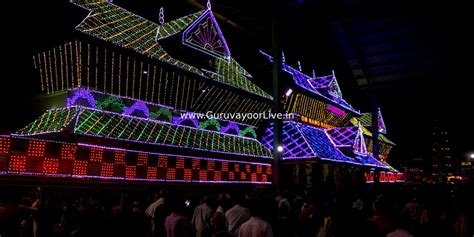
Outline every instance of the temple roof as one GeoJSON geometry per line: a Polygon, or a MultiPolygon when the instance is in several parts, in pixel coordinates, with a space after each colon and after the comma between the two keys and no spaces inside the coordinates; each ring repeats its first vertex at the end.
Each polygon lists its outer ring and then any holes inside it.
{"type": "Polygon", "coordinates": [[[271,153],[256,139],[190,127],[183,125],[177,125],[167,122],[131,116],[117,113],[109,112],[78,106],[71,106],[63,108],[49,110],[33,122],[24,128],[20,129],[15,135],[26,136],[31,136],[50,133],[57,133],[66,130],[80,135],[100,137],[108,139],[142,143],[200,150],[212,152],[226,153],[249,156],[266,157],[271,157],[271,153]]]}
{"type": "MultiPolygon", "coordinates": [[[[293,80],[295,84],[307,91],[311,92],[317,96],[325,99],[330,101],[346,110],[350,111],[358,115],[361,114],[352,107],[352,106],[343,99],[336,79],[334,74],[328,76],[318,77],[311,77],[296,69],[283,62],[282,65],[282,70],[292,75],[293,80]]],[[[271,62],[273,62],[273,57],[261,51],[260,52],[271,62]]]]}
{"type": "MultiPolygon", "coordinates": [[[[170,37],[179,33],[185,33],[194,27],[202,27],[195,24],[200,23],[204,18],[208,17],[214,20],[213,26],[219,29],[210,9],[188,15],[161,25],[134,14],[108,1],[100,0],[72,0],[73,3],[90,11],[89,15],[75,28],[82,32],[131,50],[148,56],[155,59],[175,66],[185,70],[243,90],[269,99],[273,98],[249,80],[250,74],[244,69],[231,57],[222,35],[220,33],[221,40],[217,43],[224,48],[225,56],[228,52],[228,57],[215,57],[216,72],[217,76],[212,76],[201,69],[176,59],[169,55],[159,43],[160,40],[170,37]]],[[[178,39],[186,45],[191,46],[196,49],[206,49],[209,44],[201,45],[190,40],[186,39],[178,39]]]]}
{"type": "MultiPolygon", "coordinates": [[[[370,113],[365,113],[359,118],[353,118],[349,121],[355,126],[357,126],[359,120],[362,126],[361,128],[364,134],[365,135],[371,137],[372,137],[372,133],[369,129],[371,125],[371,119],[372,117],[370,113]]],[[[387,136],[383,134],[379,134],[379,140],[385,143],[392,145],[396,145],[395,143],[388,138],[387,137],[387,136]]]]}
{"type": "MultiPolygon", "coordinates": [[[[282,155],[283,159],[306,159],[315,158],[328,161],[354,164],[359,165],[384,168],[389,169],[386,165],[369,155],[365,155],[355,154],[353,158],[343,153],[331,139],[326,130],[303,124],[291,121],[286,121],[283,123],[282,136],[282,141],[283,151],[282,155]]],[[[262,139],[262,142],[268,149],[273,150],[273,128],[270,126],[266,131],[262,139]]]]}

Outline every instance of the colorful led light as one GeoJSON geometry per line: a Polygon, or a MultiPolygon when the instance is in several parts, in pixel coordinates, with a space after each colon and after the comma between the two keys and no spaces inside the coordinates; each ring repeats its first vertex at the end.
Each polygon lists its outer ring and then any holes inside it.
{"type": "Polygon", "coordinates": [[[210,9],[205,12],[186,29],[183,34],[183,44],[200,51],[211,56],[221,58],[228,60],[230,57],[230,51],[225,40],[221,31],[210,9]]]}

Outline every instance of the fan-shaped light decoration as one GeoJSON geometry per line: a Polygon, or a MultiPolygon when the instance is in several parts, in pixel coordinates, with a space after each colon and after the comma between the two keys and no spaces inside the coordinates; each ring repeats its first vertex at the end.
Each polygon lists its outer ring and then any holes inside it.
{"type": "Polygon", "coordinates": [[[210,8],[202,15],[190,26],[184,31],[183,36],[183,44],[207,54],[214,57],[218,58],[222,58],[228,60],[230,59],[230,51],[215,18],[212,13],[211,9],[210,8]]]}

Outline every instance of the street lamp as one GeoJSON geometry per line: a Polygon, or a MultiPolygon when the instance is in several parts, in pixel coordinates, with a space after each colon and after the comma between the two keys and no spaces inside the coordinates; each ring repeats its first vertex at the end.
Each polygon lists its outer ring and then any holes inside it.
{"type": "Polygon", "coordinates": [[[468,156],[472,159],[474,159],[474,153],[472,153],[468,156]]]}
{"type": "Polygon", "coordinates": [[[283,147],[281,145],[277,147],[277,151],[280,152],[284,151],[283,150],[283,147]]]}

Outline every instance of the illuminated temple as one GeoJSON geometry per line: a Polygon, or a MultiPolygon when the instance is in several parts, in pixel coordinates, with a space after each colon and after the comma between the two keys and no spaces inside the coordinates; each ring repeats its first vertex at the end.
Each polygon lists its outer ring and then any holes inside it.
{"type": "MultiPolygon", "coordinates": [[[[98,0],[72,0],[72,3],[89,11],[89,15],[75,28],[81,34],[78,38],[34,55],[34,65],[41,82],[41,90],[45,93],[43,114],[29,124],[10,135],[0,136],[0,174],[9,176],[54,177],[88,180],[125,180],[130,181],[270,184],[272,179],[272,140],[271,125],[261,119],[241,118],[226,120],[202,118],[195,115],[209,111],[216,113],[258,113],[270,111],[273,98],[252,82],[252,76],[231,55],[231,51],[208,4],[207,9],[165,23],[162,9],[158,23],[140,17],[108,1],[98,0]]],[[[371,182],[370,168],[381,168],[385,181],[396,181],[402,176],[385,162],[393,143],[382,134],[380,138],[380,161],[371,156],[370,114],[360,114],[343,99],[334,74],[324,77],[308,76],[284,63],[283,68],[293,79],[295,86],[292,92],[285,95],[284,111],[298,115],[295,120],[283,122],[283,158],[294,171],[313,163],[336,164],[343,163],[366,168],[365,180],[371,182]],[[295,160],[299,165],[292,165],[295,160]]],[[[386,132],[381,113],[378,117],[380,132],[386,132]]],[[[271,62],[272,57],[264,54],[271,62]]]]}

